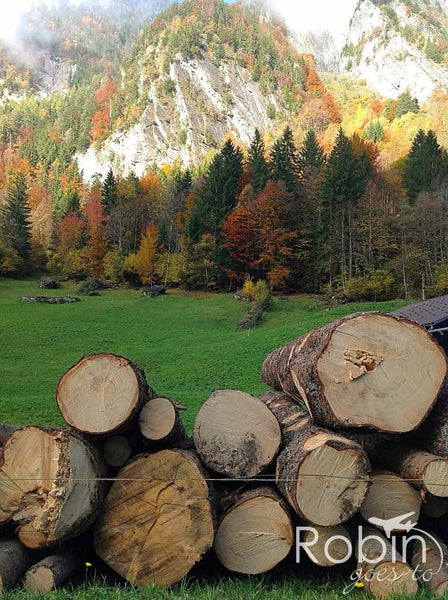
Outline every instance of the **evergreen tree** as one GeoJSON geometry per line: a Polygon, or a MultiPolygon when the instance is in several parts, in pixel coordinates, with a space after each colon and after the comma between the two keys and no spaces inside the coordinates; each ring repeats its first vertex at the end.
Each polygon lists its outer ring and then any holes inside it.
{"type": "Polygon", "coordinates": [[[299,153],[297,163],[299,172],[302,178],[304,177],[306,171],[309,170],[316,172],[322,168],[325,162],[325,155],[322,147],[318,143],[314,130],[309,130],[305,136],[303,145],[299,153]]]}
{"type": "Polygon", "coordinates": [[[444,163],[443,152],[438,143],[437,138],[434,132],[429,130],[426,135],[421,128],[416,135],[413,141],[410,152],[406,158],[403,180],[410,201],[414,202],[420,192],[430,190],[432,185],[442,172],[444,163]]]}
{"type": "Polygon", "coordinates": [[[409,112],[417,113],[419,110],[418,100],[410,95],[408,90],[398,96],[397,101],[395,112],[395,117],[400,117],[404,115],[409,112]]]}
{"type": "Polygon", "coordinates": [[[6,202],[1,214],[1,229],[2,237],[9,247],[14,249],[25,264],[29,261],[31,253],[31,235],[30,208],[28,202],[27,185],[25,176],[20,172],[9,179],[6,192],[6,202]]]}
{"type": "Polygon", "coordinates": [[[294,142],[291,128],[287,125],[281,137],[276,140],[271,151],[270,158],[270,168],[271,178],[276,181],[283,181],[288,192],[296,196],[298,195],[298,173],[299,169],[297,151],[294,142]]]}
{"type": "Polygon", "coordinates": [[[248,150],[248,154],[246,164],[247,168],[251,170],[253,174],[252,186],[255,194],[257,194],[265,188],[270,176],[269,167],[265,157],[265,147],[263,139],[259,130],[256,128],[252,142],[248,150]]]}
{"type": "Polygon", "coordinates": [[[101,187],[101,199],[106,215],[110,214],[111,210],[116,206],[118,198],[117,189],[117,182],[112,169],[109,169],[106,177],[101,187]]]}

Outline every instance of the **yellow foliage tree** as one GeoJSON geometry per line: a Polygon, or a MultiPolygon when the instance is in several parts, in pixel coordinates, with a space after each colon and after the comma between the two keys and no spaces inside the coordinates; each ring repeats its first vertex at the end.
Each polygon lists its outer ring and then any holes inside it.
{"type": "Polygon", "coordinates": [[[142,283],[152,285],[152,283],[155,267],[155,260],[157,252],[158,242],[158,231],[156,226],[152,222],[147,226],[145,234],[142,237],[139,249],[137,253],[136,268],[137,272],[142,283]]]}

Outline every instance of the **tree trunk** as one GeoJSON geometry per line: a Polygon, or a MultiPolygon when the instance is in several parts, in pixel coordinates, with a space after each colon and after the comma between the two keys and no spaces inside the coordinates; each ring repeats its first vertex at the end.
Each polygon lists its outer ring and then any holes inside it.
{"type": "Polygon", "coordinates": [[[214,549],[219,561],[230,571],[246,574],[259,574],[272,569],[288,555],[293,544],[294,536],[291,519],[286,505],[277,493],[269,487],[265,486],[246,491],[237,496],[233,504],[225,513],[221,519],[217,531],[214,543],[214,549]]]}
{"type": "Polygon", "coordinates": [[[393,551],[391,543],[375,529],[368,527],[362,527],[364,543],[357,545],[356,553],[358,557],[358,572],[366,590],[378,598],[387,598],[393,595],[408,594],[416,594],[418,590],[418,585],[412,569],[401,557],[398,553],[393,551]]]}
{"type": "Polygon", "coordinates": [[[28,569],[24,578],[24,588],[33,594],[46,593],[57,588],[63,584],[77,572],[83,563],[80,553],[79,547],[77,550],[67,551],[62,550],[58,553],[47,557],[42,560],[28,569]]]}
{"type": "Polygon", "coordinates": [[[388,432],[406,432],[417,428],[431,408],[445,378],[447,367],[447,359],[441,347],[424,328],[412,321],[381,313],[358,313],[340,319],[330,324],[315,329],[306,335],[269,354],[263,363],[262,378],[268,385],[281,389],[298,401],[304,401],[317,424],[330,427],[369,427],[388,432]]]}
{"type": "Polygon", "coordinates": [[[156,397],[145,403],[140,413],[139,420],[139,428],[146,441],[153,445],[171,446],[185,443],[188,437],[181,419],[179,412],[179,406],[174,403],[171,399],[164,397],[156,397]]]}
{"type": "Polygon", "coordinates": [[[143,372],[134,364],[125,358],[109,353],[102,353],[85,356],[62,376],[57,387],[56,398],[59,409],[64,420],[73,428],[84,433],[95,435],[101,435],[123,429],[128,423],[137,418],[139,410],[148,399],[154,397],[154,392],[147,383],[143,372]]]}
{"type": "Polygon", "coordinates": [[[282,427],[283,439],[283,448],[277,459],[276,472],[276,482],[279,489],[297,513],[308,522],[322,526],[334,526],[349,519],[359,508],[365,499],[369,483],[370,465],[366,454],[360,445],[335,433],[313,426],[308,413],[284,393],[267,393],[259,397],[274,414],[282,427]]]}
{"type": "Polygon", "coordinates": [[[163,450],[154,454],[141,455],[126,465],[119,473],[109,492],[100,516],[96,523],[94,535],[94,544],[98,556],[120,575],[134,585],[171,585],[181,580],[212,545],[214,536],[214,517],[206,473],[193,453],[181,450],[163,450]]]}
{"type": "Polygon", "coordinates": [[[376,471],[371,478],[371,484],[365,501],[359,512],[366,521],[387,532],[403,531],[413,523],[417,522],[419,517],[421,504],[421,496],[418,491],[396,474],[385,471],[376,471]],[[395,523],[385,523],[385,521],[395,519],[395,523]]]}
{"type": "Polygon", "coordinates": [[[88,444],[78,436],[67,430],[49,430],[34,426],[17,430],[5,442],[2,459],[0,463],[0,522],[12,521],[18,525],[18,537],[23,544],[31,548],[37,548],[78,535],[90,525],[96,516],[102,500],[103,484],[98,479],[101,475],[96,461],[88,444]]]}
{"type": "Polygon", "coordinates": [[[20,543],[17,539],[0,539],[0,594],[5,590],[13,588],[26,571],[33,560],[33,556],[31,552],[20,543]]]}
{"type": "Polygon", "coordinates": [[[228,477],[253,477],[259,474],[272,463],[279,449],[281,441],[280,426],[271,411],[257,398],[245,392],[233,390],[215,391],[201,408],[195,421],[193,438],[200,457],[207,466],[214,471],[228,477]]]}
{"type": "Polygon", "coordinates": [[[396,443],[378,446],[370,457],[374,461],[379,462],[384,466],[397,473],[404,479],[435,496],[444,497],[448,497],[448,461],[441,458],[433,454],[419,450],[414,450],[404,445],[396,443]]]}
{"type": "Polygon", "coordinates": [[[425,543],[416,542],[412,559],[412,565],[418,578],[429,591],[432,594],[443,597],[448,589],[448,548],[442,540],[431,532],[425,532],[426,536],[421,536],[425,543]]]}
{"type": "Polygon", "coordinates": [[[312,530],[306,531],[303,536],[303,542],[309,544],[310,557],[313,562],[319,566],[324,567],[332,567],[340,563],[340,561],[345,562],[349,560],[351,545],[351,537],[347,528],[341,525],[329,527],[314,526],[312,530]]]}

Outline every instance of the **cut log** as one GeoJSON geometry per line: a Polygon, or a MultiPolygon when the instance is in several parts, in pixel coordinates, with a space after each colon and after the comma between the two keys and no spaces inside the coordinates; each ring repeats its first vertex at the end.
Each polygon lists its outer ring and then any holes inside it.
{"type": "Polygon", "coordinates": [[[33,554],[16,539],[11,539],[0,539],[0,593],[6,590],[13,588],[22,577],[33,560],[33,554]]]}
{"type": "Polygon", "coordinates": [[[424,531],[424,536],[421,529],[419,532],[419,540],[414,541],[414,552],[412,558],[412,566],[416,576],[423,584],[428,589],[430,593],[440,597],[445,597],[445,594],[448,589],[448,548],[442,540],[432,532],[424,531]]]}
{"type": "Polygon", "coordinates": [[[112,467],[122,467],[127,463],[133,452],[132,445],[128,438],[122,435],[116,435],[109,438],[104,442],[103,449],[103,457],[107,464],[112,467]]]}
{"type": "Polygon", "coordinates": [[[309,544],[310,557],[313,562],[319,566],[324,567],[332,567],[343,562],[347,562],[351,554],[352,545],[350,533],[347,528],[342,525],[330,527],[314,526],[312,530],[307,530],[303,536],[303,543],[309,544]]]}
{"type": "Polygon", "coordinates": [[[62,550],[56,554],[47,557],[42,560],[28,569],[24,577],[24,587],[30,592],[34,594],[50,592],[66,582],[70,578],[77,573],[83,563],[80,553],[80,549],[70,551],[62,550]]]}
{"type": "Polygon", "coordinates": [[[102,499],[102,482],[98,480],[101,474],[93,454],[87,443],[78,436],[68,430],[48,430],[34,426],[20,429],[10,435],[5,443],[0,464],[0,523],[11,521],[18,525],[18,536],[21,542],[30,548],[37,548],[78,535],[88,527],[97,515],[102,499]]]}
{"type": "Polygon", "coordinates": [[[252,477],[259,474],[272,463],[279,449],[281,441],[280,426],[271,411],[257,398],[245,392],[233,390],[215,391],[201,408],[195,421],[193,437],[196,448],[203,462],[212,470],[228,477],[252,477]]]}
{"type": "Polygon", "coordinates": [[[79,431],[88,434],[99,435],[118,431],[138,417],[139,410],[146,401],[154,396],[154,392],[147,383],[143,372],[134,364],[125,358],[109,353],[103,353],[86,356],[68,370],[60,379],[57,387],[56,396],[58,407],[63,418],[70,426],[79,431]]]}
{"type": "Polygon", "coordinates": [[[412,569],[393,548],[390,542],[375,529],[368,527],[362,527],[362,544],[357,544],[356,553],[358,557],[358,572],[360,581],[364,583],[365,589],[377,598],[387,598],[394,595],[407,594],[416,594],[418,590],[418,584],[412,569]]]}
{"type": "Polygon", "coordinates": [[[429,333],[422,327],[414,322],[381,313],[359,313],[344,317],[330,324],[316,329],[268,355],[263,364],[262,378],[268,385],[283,390],[298,401],[304,401],[317,424],[330,427],[369,427],[388,432],[408,432],[418,427],[430,410],[446,376],[447,360],[443,350],[429,333]]]}
{"type": "Polygon", "coordinates": [[[313,426],[308,413],[284,393],[262,394],[261,399],[281,423],[284,444],[276,464],[276,484],[289,503],[300,516],[307,521],[322,526],[334,526],[348,520],[364,502],[369,484],[370,465],[366,453],[359,444],[332,432],[313,426]]]}
{"type": "Polygon", "coordinates": [[[212,545],[214,536],[214,519],[209,487],[206,480],[207,475],[196,456],[190,452],[179,450],[163,450],[154,454],[141,455],[124,467],[119,473],[109,492],[100,516],[96,523],[94,535],[94,543],[97,555],[119,574],[133,584],[141,586],[153,583],[157,585],[171,585],[181,580],[212,545]]]}
{"type": "Polygon", "coordinates": [[[421,504],[421,494],[408,483],[396,474],[385,471],[376,471],[372,476],[370,485],[365,502],[360,509],[360,513],[365,520],[386,532],[402,531],[406,529],[409,524],[417,522],[419,517],[421,504]],[[385,522],[395,518],[395,525],[385,522]]]}
{"type": "Polygon", "coordinates": [[[152,444],[167,445],[174,445],[180,442],[184,443],[187,438],[186,432],[179,413],[179,408],[171,399],[160,396],[147,401],[140,412],[139,421],[139,427],[141,432],[145,439],[152,444]]]}
{"type": "Polygon", "coordinates": [[[263,573],[273,568],[285,558],[290,552],[294,539],[293,529],[290,516],[286,505],[275,491],[265,486],[243,492],[235,501],[220,520],[214,543],[214,547],[218,560],[230,571],[246,574],[256,574],[263,573]]]}
{"type": "Polygon", "coordinates": [[[448,500],[444,498],[434,496],[428,493],[426,493],[424,498],[422,502],[421,509],[421,513],[425,516],[435,519],[438,519],[448,513],[448,500]]]}
{"type": "Polygon", "coordinates": [[[435,496],[444,497],[448,497],[448,461],[430,453],[419,450],[414,450],[404,444],[395,443],[378,445],[371,452],[370,458],[380,464],[397,473],[404,479],[435,496]]]}

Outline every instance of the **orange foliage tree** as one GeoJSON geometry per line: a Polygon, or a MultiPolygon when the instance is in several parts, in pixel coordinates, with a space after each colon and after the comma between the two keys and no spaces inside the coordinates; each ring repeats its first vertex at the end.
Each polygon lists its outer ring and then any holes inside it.
{"type": "Polygon", "coordinates": [[[101,193],[100,188],[96,187],[91,190],[88,200],[83,209],[84,213],[87,218],[87,230],[89,238],[86,246],[83,250],[82,256],[84,261],[87,272],[91,275],[99,278],[103,276],[104,272],[104,257],[106,253],[105,225],[107,221],[101,201],[101,193]]]}
{"type": "Polygon", "coordinates": [[[158,231],[156,225],[151,223],[147,226],[145,234],[142,237],[139,249],[137,253],[136,266],[137,272],[142,283],[152,285],[154,272],[155,263],[158,247],[158,231]]]}

